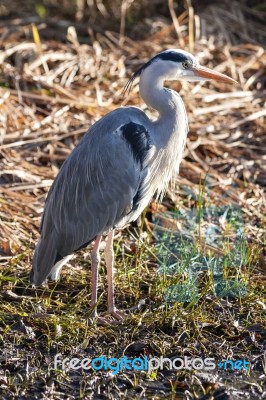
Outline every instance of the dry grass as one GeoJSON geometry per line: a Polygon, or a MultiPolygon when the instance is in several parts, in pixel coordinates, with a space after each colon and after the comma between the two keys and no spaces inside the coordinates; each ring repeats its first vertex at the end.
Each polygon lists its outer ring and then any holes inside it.
{"type": "MultiPolygon", "coordinates": [[[[265,74],[266,56],[263,48],[265,11],[255,6],[249,9],[244,3],[226,2],[195,11],[191,6],[179,16],[169,0],[173,23],[157,16],[145,23],[137,23],[131,27],[131,38],[137,28],[139,36],[149,28],[149,36],[136,41],[126,36],[124,27],[117,32],[88,29],[85,23],[74,24],[66,31],[66,22],[59,20],[56,32],[52,22],[26,18],[20,21],[8,19],[0,23],[1,62],[0,83],[0,264],[1,303],[0,323],[3,354],[0,380],[4,398],[30,398],[91,398],[93,392],[100,398],[212,398],[222,399],[244,397],[245,393],[255,399],[265,395],[265,377],[262,365],[265,313],[265,203],[266,164],[265,151],[266,140],[265,127],[265,74]],[[86,315],[89,299],[87,254],[83,252],[70,265],[58,286],[35,290],[29,286],[28,277],[33,249],[39,236],[38,229],[46,194],[62,163],[91,124],[103,115],[121,105],[141,104],[136,86],[127,98],[122,97],[123,88],[132,72],[156,52],[181,45],[197,54],[201,62],[239,80],[239,87],[229,87],[218,83],[188,84],[171,83],[172,88],[179,90],[186,104],[190,128],[185,155],[175,189],[171,189],[161,206],[153,204],[148,209],[141,229],[133,228],[117,236],[117,291],[119,307],[131,307],[146,297],[144,311],[133,313],[123,327],[97,328],[88,325],[86,315]],[[211,276],[205,273],[200,279],[201,294],[197,304],[186,303],[169,306],[163,302],[163,291],[170,284],[178,284],[174,277],[157,274],[159,260],[156,251],[154,216],[173,210],[183,210],[188,215],[191,210],[208,210],[211,205],[223,210],[241,208],[247,253],[239,274],[249,287],[246,297],[232,300],[214,298],[211,276]],[[215,354],[219,358],[248,358],[253,366],[249,374],[216,374],[165,371],[151,377],[125,372],[114,380],[108,373],[90,374],[86,381],[81,373],[66,375],[52,369],[53,355],[57,352],[68,354],[107,354],[119,357],[130,347],[128,354],[183,355],[215,354]],[[36,360],[30,360],[29,351],[33,351],[36,360]]],[[[198,248],[225,256],[228,252],[221,244],[213,248],[202,240],[202,232],[195,232],[194,240],[198,248]]],[[[174,219],[171,213],[161,225],[168,232],[174,219]]],[[[224,233],[222,217],[211,220],[224,233]]],[[[235,235],[228,235],[231,252],[235,244],[235,235]]],[[[206,219],[201,212],[200,229],[206,229],[206,219]]]]}

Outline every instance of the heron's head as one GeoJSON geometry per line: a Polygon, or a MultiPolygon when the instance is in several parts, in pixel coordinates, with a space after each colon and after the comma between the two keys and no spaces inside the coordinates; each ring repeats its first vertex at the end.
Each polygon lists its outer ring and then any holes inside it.
{"type": "Polygon", "coordinates": [[[160,77],[164,80],[176,80],[199,81],[205,81],[214,80],[227,83],[237,83],[235,80],[223,74],[200,65],[197,59],[191,54],[183,50],[177,49],[170,49],[159,53],[136,71],[127,84],[127,88],[129,88],[133,82],[135,78],[143,74],[144,72],[152,77],[156,78],[160,77]]]}

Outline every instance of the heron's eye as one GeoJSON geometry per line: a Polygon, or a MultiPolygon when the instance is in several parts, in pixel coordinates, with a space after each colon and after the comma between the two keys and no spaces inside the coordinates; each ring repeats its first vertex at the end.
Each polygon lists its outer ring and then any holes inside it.
{"type": "Polygon", "coordinates": [[[190,62],[188,61],[184,61],[182,64],[182,65],[184,69],[188,69],[190,66],[190,62]]]}

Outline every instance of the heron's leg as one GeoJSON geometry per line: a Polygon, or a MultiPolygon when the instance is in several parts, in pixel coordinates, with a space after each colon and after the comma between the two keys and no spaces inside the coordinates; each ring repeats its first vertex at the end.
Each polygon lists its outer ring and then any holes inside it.
{"type": "Polygon", "coordinates": [[[93,310],[92,315],[91,313],[91,318],[94,318],[97,314],[96,306],[97,302],[97,298],[98,280],[98,269],[100,262],[100,256],[99,249],[102,237],[100,234],[96,239],[91,253],[91,275],[92,273],[91,282],[92,291],[91,300],[91,307],[93,310]]]}
{"type": "Polygon", "coordinates": [[[120,320],[124,318],[124,314],[115,309],[114,292],[114,255],[113,246],[114,230],[112,230],[107,236],[105,251],[105,258],[107,270],[108,292],[108,312],[112,314],[116,319],[120,320]]]}
{"type": "Polygon", "coordinates": [[[108,291],[108,311],[112,313],[115,309],[114,302],[114,273],[113,269],[114,257],[113,244],[114,230],[112,230],[107,236],[106,244],[105,249],[105,258],[107,271],[108,291]]]}

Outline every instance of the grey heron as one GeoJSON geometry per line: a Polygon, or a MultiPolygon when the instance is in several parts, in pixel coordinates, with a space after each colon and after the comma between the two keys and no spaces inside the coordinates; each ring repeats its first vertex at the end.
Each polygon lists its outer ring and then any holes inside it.
{"type": "Polygon", "coordinates": [[[40,229],[41,237],[35,249],[30,279],[34,285],[41,285],[48,277],[55,281],[59,278],[62,266],[67,262],[73,253],[94,241],[91,258],[91,291],[91,305],[94,317],[96,315],[98,276],[98,269],[100,261],[99,248],[103,234],[107,236],[105,250],[105,259],[107,271],[108,291],[108,311],[117,319],[122,318],[122,314],[115,308],[114,295],[114,281],[113,266],[114,262],[113,245],[114,229],[123,227],[132,221],[136,220],[155,194],[163,194],[173,174],[178,172],[188,130],[187,116],[183,101],[177,92],[164,87],[164,80],[206,81],[211,79],[227,83],[237,83],[233,79],[216,71],[201,66],[193,55],[183,50],[169,49],[156,55],[134,73],[128,82],[125,89],[130,88],[136,78],[140,77],[139,88],[141,97],[148,106],[158,112],[158,117],[152,120],[138,107],[121,107],[109,113],[92,125],[76,147],[65,161],[51,187],[46,200],[40,229]]]}

